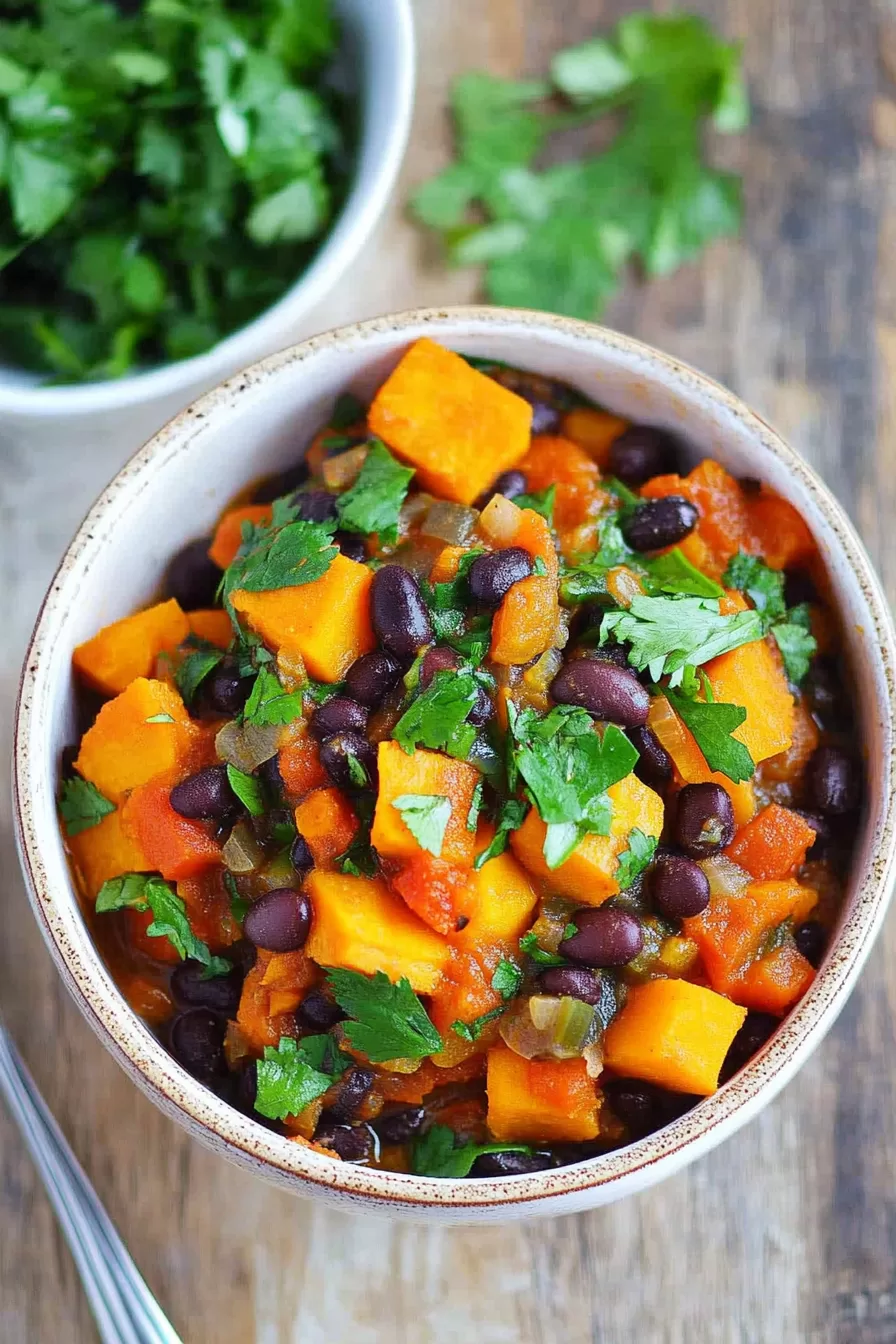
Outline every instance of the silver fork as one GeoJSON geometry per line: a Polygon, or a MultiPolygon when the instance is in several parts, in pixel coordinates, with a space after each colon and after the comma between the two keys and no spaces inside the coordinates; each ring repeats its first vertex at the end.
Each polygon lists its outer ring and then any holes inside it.
{"type": "Polygon", "coordinates": [[[0,1091],[28,1147],[76,1263],[103,1344],[183,1344],[147,1286],[27,1070],[6,1029],[0,1023],[0,1091]]]}

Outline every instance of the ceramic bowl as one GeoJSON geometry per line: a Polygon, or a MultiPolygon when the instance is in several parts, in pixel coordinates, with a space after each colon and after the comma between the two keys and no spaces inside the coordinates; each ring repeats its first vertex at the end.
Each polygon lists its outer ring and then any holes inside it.
{"type": "MultiPolygon", "coordinates": [[[[358,90],[360,131],[353,179],[346,200],[310,264],[293,283],[284,275],[284,295],[255,319],[198,357],[167,364],[117,380],[66,386],[40,386],[31,375],[0,366],[0,431],[38,445],[64,433],[68,441],[80,431],[89,440],[90,427],[111,417],[139,416],[145,437],[190,400],[245,365],[283,347],[301,334],[301,320],[330,291],[365,245],[390,196],[400,169],[411,121],[415,76],[415,45],[410,0],[334,0],[343,31],[339,62],[345,78],[358,90]]],[[[131,446],[141,440],[130,437],[131,446]]]]}
{"type": "Polygon", "coordinates": [[[478,1221],[570,1212],[604,1204],[655,1183],[713,1147],[765,1107],[812,1052],[842,1007],[867,956],[887,906],[894,855],[894,635],[887,607],[862,545],[841,508],[812,470],[759,416],[706,376],[623,335],[565,318],[512,310],[465,308],[405,313],[335,330],[276,354],[222,384],[176,418],[131,459],[98,500],[65,555],[41,611],[25,664],[18,709],[14,769],[20,853],[34,911],[62,975],[91,1026],[142,1089],[164,1110],[210,1147],[292,1192],[354,1207],[429,1220],[478,1221]],[[829,952],[811,989],[759,1055],[727,1085],[672,1125],[619,1151],[564,1168],[497,1180],[436,1180],[343,1164],[269,1132],[224,1104],[183,1070],[127,1005],[103,964],[82,919],[57,826],[54,797],[62,748],[75,739],[71,652],[79,641],[153,597],[168,557],[191,538],[209,531],[225,504],[250,480],[291,463],[343,389],[371,395],[412,340],[424,334],[470,355],[487,355],[564,380],[622,415],[667,427],[683,437],[694,461],[711,454],[737,476],[758,476],[798,507],[819,541],[845,627],[845,641],[858,698],[858,737],[866,750],[868,789],[843,916],[829,952]]]}

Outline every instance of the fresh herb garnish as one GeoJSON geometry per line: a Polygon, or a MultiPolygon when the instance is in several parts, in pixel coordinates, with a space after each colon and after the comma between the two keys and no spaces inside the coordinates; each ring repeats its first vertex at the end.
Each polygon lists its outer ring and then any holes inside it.
{"type": "Polygon", "coordinates": [[[238,888],[233,874],[225,870],[223,877],[224,885],[229,897],[231,918],[241,928],[250,906],[249,900],[241,895],[238,888]]]}
{"type": "Polygon", "coordinates": [[[365,406],[353,393],[341,393],[337,398],[329,419],[329,426],[338,430],[346,429],[364,420],[365,416],[365,406]]]}
{"type": "Polygon", "coordinates": [[[817,651],[817,643],[811,633],[811,620],[808,604],[802,603],[787,610],[784,593],[785,577],[783,572],[770,568],[759,558],[739,552],[729,563],[722,581],[728,586],[739,589],[747,594],[763,618],[764,628],[773,635],[780,650],[788,678],[794,685],[799,686],[807,674],[811,660],[817,651]]]}
{"type": "Polygon", "coordinates": [[[106,881],[97,895],[96,913],[105,913],[127,908],[143,912],[151,909],[154,919],[145,931],[150,936],[167,938],[182,959],[190,959],[200,962],[205,968],[205,978],[226,974],[232,967],[227,959],[212,955],[206,943],[195,937],[188,921],[185,904],[170,885],[160,877],[137,873],[129,873],[106,881]]]}
{"type": "Polygon", "coordinates": [[[437,858],[441,855],[445,832],[451,816],[451,802],[447,797],[436,795],[404,794],[392,799],[392,805],[400,814],[405,825],[423,849],[437,858]]]}
{"type": "Polygon", "coordinates": [[[745,611],[730,615],[721,615],[719,599],[675,596],[635,596],[627,610],[610,611],[603,616],[600,639],[603,645],[612,634],[620,643],[630,644],[628,660],[638,670],[648,669],[654,681],[667,674],[672,687],[680,686],[685,665],[697,666],[721,654],[762,637],[764,630],[760,614],[755,611],[745,611]]]}
{"type": "Polygon", "coordinates": [[[476,1159],[481,1155],[500,1152],[519,1152],[529,1154],[532,1150],[528,1146],[510,1143],[475,1144],[471,1142],[458,1145],[456,1133],[447,1126],[434,1124],[426,1134],[414,1140],[412,1151],[412,1167],[415,1175],[452,1179],[461,1179],[467,1177],[476,1159]]]}
{"type": "Polygon", "coordinates": [[[468,1024],[458,1019],[452,1023],[452,1030],[463,1039],[468,1042],[473,1042],[477,1040],[486,1026],[503,1015],[506,1010],[506,1004],[501,1005],[481,1015],[468,1024]]]}
{"type": "Polygon", "coordinates": [[[264,794],[260,781],[254,776],[239,769],[230,762],[226,766],[228,782],[233,791],[252,816],[262,816],[265,810],[264,794]]]}
{"type": "Polygon", "coordinates": [[[93,783],[78,777],[73,777],[62,782],[59,809],[66,835],[71,838],[99,824],[103,818],[116,810],[116,806],[103,796],[93,783]]]}
{"type": "Polygon", "coordinates": [[[412,754],[416,746],[445,751],[454,757],[465,758],[477,736],[475,727],[467,722],[467,717],[475,705],[478,695],[478,684],[472,670],[461,669],[457,671],[438,671],[429,686],[414,699],[394,728],[392,736],[408,754],[412,754]]]}
{"type": "Polygon", "coordinates": [[[323,577],[339,550],[331,541],[336,522],[317,523],[295,520],[293,507],[276,500],[271,526],[244,524],[245,538],[235,559],[224,573],[222,584],[222,595],[226,607],[230,609],[230,598],[237,589],[258,592],[305,585],[323,577]]]}
{"type": "Polygon", "coordinates": [[[224,658],[224,652],[219,648],[195,636],[189,636],[180,649],[189,650],[174,673],[175,683],[185,703],[189,706],[193,701],[200,684],[208,675],[224,658]]]}
{"type": "Polygon", "coordinates": [[[787,620],[772,626],[771,633],[778,645],[788,678],[794,685],[799,686],[807,675],[811,661],[817,651],[817,642],[811,632],[811,621],[807,604],[803,603],[790,609],[787,620]]]}
{"type": "Polygon", "coordinates": [[[397,540],[399,515],[415,468],[401,466],[378,439],[372,439],[360,472],[352,487],[338,497],[336,505],[341,528],[366,535],[376,533],[383,544],[392,544],[397,540]]]}
{"type": "Polygon", "coordinates": [[[335,858],[334,863],[339,870],[346,874],[359,877],[375,877],[378,871],[378,861],[377,856],[370,843],[370,832],[368,828],[358,833],[344,852],[335,858]]]}
{"type": "Polygon", "coordinates": [[[633,13],[620,20],[611,37],[597,37],[554,55],[550,80],[511,81],[477,73],[464,75],[453,86],[452,103],[456,132],[456,162],[415,191],[411,206],[418,221],[438,231],[453,264],[485,264],[485,290],[491,301],[593,318],[617,289],[628,263],[640,264],[648,275],[666,274],[698,254],[712,239],[738,231],[741,216],[740,179],[707,166],[701,136],[707,123],[724,132],[742,131],[749,119],[738,46],[718,40],[704,20],[695,16],[633,13]],[[533,166],[553,131],[622,111],[619,131],[604,151],[537,170],[533,166]],[[558,115],[548,98],[561,95],[568,109],[558,115]]]}
{"type": "Polygon", "coordinates": [[[476,858],[473,865],[475,870],[479,870],[489,861],[506,851],[510,834],[521,826],[529,809],[529,804],[525,801],[515,798],[509,798],[503,803],[497,818],[495,834],[491,842],[476,858]]]}
{"type": "Polygon", "coordinates": [[[518,993],[522,983],[523,977],[521,969],[513,962],[503,957],[498,963],[491,980],[491,987],[506,1001],[511,999],[518,993]]]}
{"type": "Polygon", "coordinates": [[[531,510],[541,515],[552,526],[557,485],[553,484],[541,491],[532,493],[525,493],[515,496],[513,502],[518,508],[531,510]]]}
{"type": "Polygon", "coordinates": [[[326,971],[329,984],[337,1003],[353,1020],[344,1024],[343,1028],[349,1045],[365,1054],[372,1063],[379,1063],[398,1058],[419,1058],[435,1053],[442,1048],[442,1039],[407,979],[403,977],[394,985],[382,971],[378,971],[371,977],[349,970],[333,968],[326,971]]]}
{"type": "Polygon", "coordinates": [[[167,713],[162,712],[146,718],[145,722],[149,724],[170,724],[175,722],[173,716],[167,713]]]}
{"type": "Polygon", "coordinates": [[[329,1089],[347,1065],[330,1036],[313,1036],[297,1041],[290,1037],[281,1037],[278,1047],[265,1046],[263,1058],[257,1062],[257,1086],[255,1110],[269,1118],[281,1120],[298,1114],[329,1089]]]}
{"type": "Polygon", "coordinates": [[[676,547],[662,555],[643,561],[649,588],[656,592],[711,598],[720,598],[724,591],[722,587],[703,573],[676,547]]]}
{"type": "Polygon", "coordinates": [[[546,967],[554,967],[566,965],[567,963],[565,958],[557,954],[549,952],[540,947],[534,930],[530,930],[519,939],[520,950],[530,957],[536,964],[546,967]]]}
{"type": "Polygon", "coordinates": [[[483,782],[481,779],[475,786],[472,797],[466,820],[466,829],[474,834],[477,829],[479,816],[483,803],[483,782]]]}
{"type": "Polygon", "coordinates": [[[652,862],[658,843],[657,837],[647,835],[636,827],[629,833],[627,850],[620,853],[615,877],[621,891],[625,891],[652,862]]]}
{"type": "Polygon", "coordinates": [[[664,693],[693,736],[711,770],[720,772],[736,783],[750,779],[754,772],[755,766],[747,746],[730,735],[745,722],[747,715],[744,707],[723,703],[704,703],[667,689],[664,693]]]}
{"type": "Polygon", "coordinates": [[[285,692],[277,675],[268,666],[262,666],[259,670],[249,697],[242,712],[243,722],[260,726],[273,726],[286,725],[303,716],[303,691],[285,692]]]}

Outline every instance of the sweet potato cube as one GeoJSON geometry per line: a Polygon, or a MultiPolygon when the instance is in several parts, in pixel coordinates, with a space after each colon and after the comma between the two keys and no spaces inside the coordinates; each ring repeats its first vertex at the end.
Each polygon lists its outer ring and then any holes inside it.
{"type": "Polygon", "coordinates": [[[242,528],[245,521],[256,525],[269,522],[272,514],[271,504],[249,505],[238,507],[227,512],[219,522],[211,545],[208,552],[209,558],[223,570],[232,563],[242,543],[242,528]]]}
{"type": "Polygon", "coordinates": [[[134,789],[122,808],[122,821],[125,833],[131,836],[144,854],[151,870],[160,872],[166,880],[175,881],[191,878],[221,862],[221,849],[202,822],[181,816],[170,804],[170,788],[168,783],[153,780],[134,789]]]}
{"type": "Polygon", "coordinates": [[[352,842],[358,829],[358,819],[350,802],[340,790],[330,787],[312,789],[295,808],[295,821],[298,832],[306,841],[318,868],[331,866],[334,859],[344,852],[352,842]]]}
{"type": "Polygon", "coordinates": [[[107,695],[117,695],[138,677],[149,677],[153,671],[156,658],[161,651],[173,651],[190,632],[188,619],[175,599],[170,599],[108,625],[73,651],[73,663],[78,671],[94,688],[107,695]]]}
{"type": "MultiPolygon", "coordinates": [[[[538,897],[525,871],[511,853],[506,852],[486,862],[474,875],[475,906],[469,922],[463,930],[452,935],[451,941],[458,947],[473,948],[505,944],[513,948],[531,923],[538,897]]],[[[485,848],[491,839],[491,832],[481,828],[476,843],[477,853],[485,848]]]]}
{"type": "Polygon", "coordinates": [[[418,993],[433,993],[451,956],[450,946],[422,923],[382,881],[314,870],[307,879],[305,888],[311,899],[314,915],[311,933],[305,947],[306,954],[320,965],[340,967],[368,974],[382,970],[394,983],[404,975],[418,993]]]}
{"type": "Polygon", "coordinates": [[[559,562],[548,522],[532,509],[520,509],[512,544],[526,550],[534,560],[541,559],[546,573],[528,577],[514,584],[507,593],[493,619],[490,655],[492,660],[503,665],[517,665],[531,661],[553,645],[556,639],[559,610],[558,594],[559,562]]]}
{"type": "Polygon", "coordinates": [[[411,346],[376,394],[368,415],[369,427],[401,458],[417,469],[417,483],[435,494],[463,504],[471,504],[501,472],[515,465],[528,449],[533,408],[523,399],[471,367],[462,357],[423,337],[411,346]]]}
{"type": "Polygon", "coordinates": [[[259,592],[237,590],[232,597],[233,605],[265,643],[279,654],[300,656],[312,677],[330,683],[340,680],[355,659],[374,648],[375,640],[370,617],[370,590],[373,574],[366,566],[337,554],[324,576],[303,586],[259,592]]]}
{"type": "Polygon", "coordinates": [[[196,737],[179,693],[165,683],[140,677],[130,683],[126,689],[102,707],[94,723],[83,736],[75,768],[111,801],[119,802],[127,792],[158,776],[173,777],[189,761],[196,737]],[[159,715],[167,715],[171,721],[159,720],[159,715]]]}
{"type": "Polygon", "coordinates": [[[816,970],[792,943],[786,943],[749,966],[730,993],[733,1001],[750,1010],[782,1016],[803,996],[815,977],[816,970]]]}
{"type": "Polygon", "coordinates": [[[186,613],[190,633],[222,649],[227,649],[234,635],[233,626],[227,613],[220,608],[196,610],[186,613]]]}
{"type": "Polygon", "coordinates": [[[81,889],[91,900],[95,900],[101,887],[107,880],[128,872],[152,871],[154,866],[145,855],[137,842],[123,827],[121,810],[106,815],[100,823],[66,840],[81,889]]]}
{"type": "Polygon", "coordinates": [[[584,1059],[550,1060],[526,1060],[503,1045],[488,1051],[487,1080],[488,1109],[487,1122],[491,1132],[499,1141],[526,1142],[580,1142],[596,1138],[599,1132],[600,1101],[593,1081],[588,1075],[584,1059]]]}
{"type": "Polygon", "coordinates": [[[791,875],[805,860],[807,851],[815,842],[815,830],[795,811],[773,803],[761,811],[750,823],[739,830],[733,842],[726,850],[726,856],[759,880],[783,879],[791,875]]]}
{"type": "Polygon", "coordinates": [[[566,413],[562,421],[562,433],[587,452],[602,470],[608,465],[610,446],[628,427],[629,421],[605,411],[590,407],[577,407],[566,413]]]}
{"type": "MultiPolygon", "coordinates": [[[[715,700],[744,707],[747,713],[746,721],[732,734],[747,747],[756,764],[789,748],[793,737],[794,721],[794,700],[789,690],[780,657],[767,638],[749,643],[711,660],[705,666],[715,700]]],[[[747,607],[739,595],[733,594],[722,600],[722,611],[730,612],[747,607]]]]}
{"type": "Polygon", "coordinates": [[[657,979],[632,989],[619,1015],[611,1023],[604,1037],[604,1062],[617,1073],[657,1084],[670,1090],[707,1096],[716,1090],[720,1071],[729,1048],[746,1016],[746,1010],[711,990],[683,980],[657,979]]]}
{"type": "Polygon", "coordinates": [[[481,776],[474,767],[438,752],[419,748],[410,756],[396,742],[384,741],[378,747],[379,786],[371,836],[372,844],[381,855],[392,858],[404,858],[419,854],[421,847],[405,823],[401,813],[393,804],[395,799],[408,794],[446,797],[451,805],[451,813],[445,830],[440,858],[450,863],[465,866],[472,865],[476,835],[466,827],[475,787],[481,776]]]}
{"type": "Polygon", "coordinates": [[[683,920],[683,932],[698,945],[706,974],[713,988],[740,1001],[739,989],[743,977],[758,954],[766,936],[789,918],[798,924],[804,920],[818,901],[817,891],[792,880],[753,881],[739,896],[715,897],[703,914],[683,920]]]}
{"type": "Polygon", "coordinates": [[[563,864],[552,870],[545,861],[543,847],[547,828],[533,806],[523,824],[510,838],[513,852],[529,873],[545,881],[554,891],[586,904],[599,905],[619,891],[616,875],[619,855],[627,848],[631,831],[637,827],[646,835],[658,837],[662,831],[664,810],[662,798],[631,774],[607,790],[614,810],[608,836],[587,835],[563,864]]]}

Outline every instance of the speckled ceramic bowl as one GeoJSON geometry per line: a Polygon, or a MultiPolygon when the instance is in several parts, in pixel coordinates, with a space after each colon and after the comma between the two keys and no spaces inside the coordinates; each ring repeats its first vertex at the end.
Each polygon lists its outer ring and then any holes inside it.
{"type": "Polygon", "coordinates": [[[148,1095],[210,1147],[288,1190],[367,1210],[449,1221],[493,1220],[570,1212],[613,1201],[663,1178],[720,1142],[767,1104],[815,1048],[843,1005],[864,963],[888,903],[894,854],[894,634],[886,605],[868,559],[845,514],[810,468],[755,414],[709,378],[626,337],[588,324],[534,313],[472,308],[399,314],[330,332],[271,357],[224,383],[175,419],[129,462],[96,503],[68,550],[43,605],[25,663],[17,719],[14,766],[19,846],[35,915],[67,985],[96,1033],[148,1095]],[[845,626],[859,702],[860,737],[867,755],[868,791],[845,908],[836,938],[811,990],[756,1059],[730,1083],[667,1128],[608,1156],[533,1175],[461,1181],[424,1179],[340,1163],[269,1132],[224,1104],[183,1070],[128,1007],[99,957],[79,911],[57,825],[54,800],[61,749],[75,738],[71,654],[75,644],[152,597],[168,557],[186,541],[210,529],[225,504],[248,480],[286,465],[325,417],[336,393],[347,388],[372,394],[410,341],[424,333],[469,354],[486,355],[569,381],[618,413],[673,428],[690,444],[694,461],[709,453],[736,474],[761,477],[798,507],[820,541],[845,626]]]}

